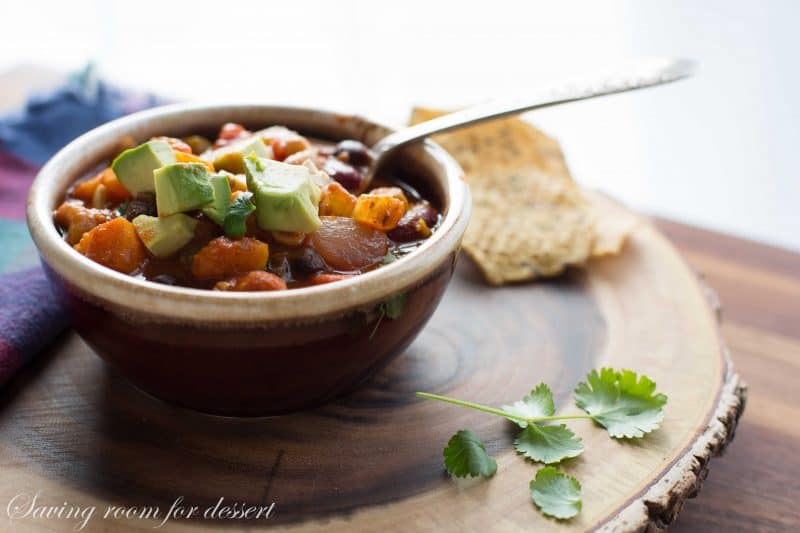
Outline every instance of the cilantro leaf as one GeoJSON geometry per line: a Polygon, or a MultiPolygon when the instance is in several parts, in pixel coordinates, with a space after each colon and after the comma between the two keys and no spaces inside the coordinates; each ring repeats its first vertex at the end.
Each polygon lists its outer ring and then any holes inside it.
{"type": "Polygon", "coordinates": [[[407,297],[405,293],[399,293],[389,298],[381,303],[378,308],[378,316],[368,340],[372,340],[384,318],[385,317],[394,320],[401,316],[405,307],[407,297]]]}
{"type": "Polygon", "coordinates": [[[394,320],[400,317],[404,310],[407,298],[405,293],[399,293],[389,298],[381,304],[387,318],[394,320]]]}
{"type": "Polygon", "coordinates": [[[578,480],[558,470],[554,467],[550,466],[540,469],[537,473],[535,479],[530,482],[531,498],[543,513],[558,519],[565,519],[572,518],[580,512],[582,507],[581,492],[581,486],[578,480]]]}
{"type": "Polygon", "coordinates": [[[130,203],[131,202],[127,201],[119,205],[116,209],[118,216],[123,217],[124,217],[128,209],[129,209],[130,203]]]}
{"type": "Polygon", "coordinates": [[[225,216],[223,225],[225,234],[230,237],[240,237],[244,235],[246,231],[246,218],[255,210],[255,206],[251,202],[252,192],[240,192],[228,207],[225,216]]]}
{"type": "Polygon", "coordinates": [[[381,265],[387,265],[392,263],[398,260],[397,256],[392,252],[390,250],[384,257],[381,263],[381,265]]]}
{"type": "Polygon", "coordinates": [[[489,477],[495,474],[497,467],[496,461],[488,455],[484,445],[478,436],[472,430],[466,429],[457,432],[449,441],[443,452],[445,467],[448,473],[458,478],[480,476],[489,477]]]}
{"type": "MultiPolygon", "coordinates": [[[[545,383],[540,383],[530,394],[525,396],[520,400],[510,405],[505,405],[500,408],[504,411],[519,416],[527,418],[535,418],[548,416],[552,416],[555,411],[554,403],[551,390],[545,383]]],[[[508,419],[524,428],[529,425],[527,422],[511,418],[508,419]]]]}
{"type": "Polygon", "coordinates": [[[533,424],[527,426],[516,438],[514,442],[516,450],[526,458],[547,464],[557,463],[567,458],[575,457],[581,454],[584,449],[582,442],[566,425],[541,425],[533,424]]]}
{"type": "Polygon", "coordinates": [[[607,429],[608,433],[615,438],[639,438],[658,428],[664,416],[663,407],[667,401],[667,397],[659,393],[654,394],[656,386],[655,382],[643,375],[639,378],[635,372],[628,370],[616,371],[610,368],[603,368],[599,373],[594,369],[587,377],[587,382],[580,382],[574,392],[577,406],[592,416],[595,421],[607,429]]]}

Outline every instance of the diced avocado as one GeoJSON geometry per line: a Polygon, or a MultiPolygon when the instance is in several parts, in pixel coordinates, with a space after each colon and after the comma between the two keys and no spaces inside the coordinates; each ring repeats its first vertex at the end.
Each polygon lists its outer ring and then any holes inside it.
{"type": "Polygon", "coordinates": [[[123,152],[113,161],[111,167],[125,188],[134,195],[143,192],[151,192],[155,191],[153,172],[157,169],[176,162],[175,154],[169,145],[162,141],[151,141],[123,152]]]}
{"type": "Polygon", "coordinates": [[[218,225],[223,226],[226,214],[231,201],[231,188],[228,178],[224,173],[211,175],[210,181],[214,191],[214,200],[210,206],[203,208],[203,213],[214,221],[218,225]]]}
{"type": "Polygon", "coordinates": [[[165,217],[154,217],[146,215],[138,215],[132,222],[139,237],[151,253],[157,257],[162,258],[172,255],[192,240],[198,220],[183,214],[176,214],[165,217]]]}
{"type": "Polygon", "coordinates": [[[272,156],[271,149],[267,147],[262,138],[258,135],[234,141],[230,144],[215,151],[212,156],[213,164],[217,170],[225,170],[237,174],[245,173],[243,158],[253,153],[258,157],[270,159],[272,156]]]}
{"type": "Polygon", "coordinates": [[[204,164],[198,163],[176,163],[157,169],[154,173],[157,211],[160,217],[164,217],[178,213],[207,206],[214,200],[214,189],[211,184],[210,179],[211,175],[204,164]]]}
{"type": "Polygon", "coordinates": [[[310,169],[305,166],[288,164],[267,159],[259,158],[250,155],[245,158],[248,188],[255,195],[256,217],[258,226],[265,230],[312,233],[322,225],[318,213],[320,194],[319,187],[314,183],[310,169]]]}

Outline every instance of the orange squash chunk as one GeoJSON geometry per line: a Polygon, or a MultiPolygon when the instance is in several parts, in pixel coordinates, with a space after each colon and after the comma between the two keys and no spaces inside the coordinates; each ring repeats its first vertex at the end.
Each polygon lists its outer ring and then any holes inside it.
{"type": "Polygon", "coordinates": [[[122,273],[129,274],[138,269],[147,258],[146,248],[139,238],[132,223],[124,218],[116,218],[97,226],[85,233],[78,243],[74,247],[77,251],[90,259],[107,267],[122,273]]]}
{"type": "Polygon", "coordinates": [[[402,189],[398,187],[379,187],[369,191],[369,194],[377,196],[387,196],[395,198],[402,201],[404,205],[404,210],[407,211],[409,207],[409,203],[407,198],[402,189]]]}
{"type": "Polygon", "coordinates": [[[350,274],[341,274],[320,272],[313,275],[309,280],[312,285],[320,285],[340,281],[354,277],[356,275],[350,274]]]}
{"type": "Polygon", "coordinates": [[[150,139],[152,141],[160,141],[165,142],[171,147],[174,152],[178,153],[193,154],[191,147],[185,142],[181,139],[165,136],[157,136],[150,139]]]}
{"type": "Polygon", "coordinates": [[[403,201],[393,197],[387,196],[368,194],[362,194],[358,198],[352,214],[353,219],[360,223],[382,231],[388,231],[394,229],[398,224],[406,210],[406,206],[403,201]]]}
{"type": "Polygon", "coordinates": [[[228,175],[228,181],[232,192],[238,192],[236,191],[244,192],[248,190],[245,181],[238,176],[232,175],[228,175]]]}
{"type": "Polygon", "coordinates": [[[186,153],[181,151],[177,151],[173,148],[175,155],[176,161],[180,163],[200,163],[206,166],[210,172],[215,172],[214,165],[210,162],[195,155],[191,153],[186,153]]]}
{"type": "MultiPolygon", "coordinates": [[[[96,190],[102,184],[105,188],[106,199],[112,203],[120,203],[131,198],[131,195],[118,179],[112,169],[108,167],[90,179],[80,183],[75,187],[72,193],[73,197],[83,200],[88,205],[93,205],[96,190]]],[[[96,204],[94,207],[103,207],[96,204]]]]}
{"type": "Polygon", "coordinates": [[[309,149],[311,146],[308,140],[294,132],[288,131],[279,133],[275,138],[266,138],[273,151],[275,159],[281,161],[292,155],[309,149]]]}
{"type": "Polygon", "coordinates": [[[133,196],[130,193],[119,180],[113,170],[110,167],[102,172],[102,185],[105,185],[108,200],[112,203],[120,203],[129,199],[133,196]]]}
{"type": "Polygon", "coordinates": [[[78,202],[72,202],[68,201],[59,206],[54,213],[54,219],[57,224],[67,230],[67,242],[72,245],[77,244],[85,233],[97,226],[114,218],[111,212],[107,210],[93,209],[85,207],[78,202]]]}
{"type": "Polygon", "coordinates": [[[322,216],[334,216],[351,217],[357,202],[356,197],[348,192],[342,185],[335,181],[325,185],[321,191],[319,207],[319,214],[322,216]]]}
{"type": "Polygon", "coordinates": [[[92,199],[96,188],[102,183],[103,175],[104,171],[99,173],[93,177],[76,185],[72,192],[72,197],[80,199],[87,204],[91,204],[92,199]]]}
{"type": "Polygon", "coordinates": [[[212,240],[195,255],[192,262],[192,275],[198,279],[221,279],[235,276],[252,271],[265,269],[269,255],[269,248],[267,244],[256,239],[247,237],[239,239],[231,239],[227,237],[219,237],[212,240]]]}
{"type": "Polygon", "coordinates": [[[286,290],[287,286],[284,280],[277,275],[261,270],[251,272],[222,281],[216,283],[213,289],[223,291],[263,291],[286,290]]]}

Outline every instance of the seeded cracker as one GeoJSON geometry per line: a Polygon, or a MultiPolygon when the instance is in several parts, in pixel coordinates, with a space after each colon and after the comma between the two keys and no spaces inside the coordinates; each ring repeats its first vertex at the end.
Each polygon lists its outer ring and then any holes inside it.
{"type": "MultiPolygon", "coordinates": [[[[458,160],[465,172],[473,197],[473,216],[463,242],[463,249],[477,264],[490,284],[496,285],[558,275],[569,265],[583,265],[590,256],[619,253],[625,240],[635,224],[635,218],[609,201],[592,195],[591,202],[572,179],[560,148],[556,141],[522,120],[511,117],[435,136],[436,140],[458,160]]],[[[445,112],[416,108],[412,115],[411,124],[435,118],[445,112]]]]}

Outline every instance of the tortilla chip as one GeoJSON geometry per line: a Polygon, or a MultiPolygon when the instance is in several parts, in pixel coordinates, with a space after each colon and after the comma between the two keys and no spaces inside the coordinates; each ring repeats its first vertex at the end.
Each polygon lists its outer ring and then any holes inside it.
{"type": "Polygon", "coordinates": [[[595,237],[591,257],[600,257],[619,254],[622,250],[624,244],[639,222],[639,218],[616,202],[604,195],[595,192],[584,191],[592,205],[594,213],[595,225],[594,231],[595,237]]]}
{"type": "Polygon", "coordinates": [[[590,205],[581,195],[574,183],[555,179],[538,169],[529,167],[510,174],[485,176],[470,187],[474,198],[472,219],[463,241],[463,249],[477,264],[489,283],[495,285],[557,275],[569,264],[583,264],[591,253],[593,244],[593,213],[590,205]]]}
{"type": "MultiPolygon", "coordinates": [[[[520,168],[532,166],[554,176],[572,181],[565,159],[557,141],[522,120],[514,118],[496,120],[435,136],[434,139],[456,158],[467,176],[479,176],[489,173],[498,172],[504,169],[514,171],[520,168]]],[[[411,125],[430,120],[449,112],[422,108],[414,108],[410,121],[411,125]]]]}
{"type": "MultiPolygon", "coordinates": [[[[612,203],[587,198],[571,177],[563,155],[556,141],[521,119],[509,118],[494,121],[435,136],[435,140],[451,153],[464,169],[473,197],[473,215],[463,241],[463,249],[476,263],[490,284],[496,285],[558,275],[569,265],[583,265],[591,256],[618,253],[635,223],[635,218],[619,207],[614,208],[612,203]]],[[[413,111],[411,124],[422,122],[442,115],[446,112],[418,108],[413,111]]]]}

